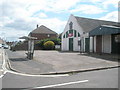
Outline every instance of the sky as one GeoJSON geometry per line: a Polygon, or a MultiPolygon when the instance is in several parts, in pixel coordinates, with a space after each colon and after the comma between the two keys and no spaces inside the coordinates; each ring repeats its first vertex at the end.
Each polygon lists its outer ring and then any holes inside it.
{"type": "Polygon", "coordinates": [[[40,25],[44,25],[54,31],[58,33],[64,32],[63,31],[65,26],[68,20],[70,15],[72,14],[76,16],[82,17],[89,18],[104,20],[113,21],[117,22],[118,20],[118,4],[119,0],[0,0],[0,37],[7,41],[14,41],[18,40],[19,37],[23,36],[27,36],[32,30],[36,29],[36,27],[37,23],[40,27],[40,25]]]}

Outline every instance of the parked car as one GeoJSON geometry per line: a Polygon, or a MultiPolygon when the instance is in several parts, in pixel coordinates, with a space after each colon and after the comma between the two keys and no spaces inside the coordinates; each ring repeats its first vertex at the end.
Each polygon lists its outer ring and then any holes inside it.
{"type": "Polygon", "coordinates": [[[8,45],[4,45],[4,49],[9,49],[9,46],[8,45]]]}
{"type": "Polygon", "coordinates": [[[0,48],[2,48],[2,44],[0,44],[0,48]]]}

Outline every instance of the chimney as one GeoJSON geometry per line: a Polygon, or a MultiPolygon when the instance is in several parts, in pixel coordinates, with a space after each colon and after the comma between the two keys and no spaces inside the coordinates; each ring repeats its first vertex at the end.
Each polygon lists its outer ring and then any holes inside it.
{"type": "Polygon", "coordinates": [[[37,23],[37,29],[39,25],[37,23]]]}

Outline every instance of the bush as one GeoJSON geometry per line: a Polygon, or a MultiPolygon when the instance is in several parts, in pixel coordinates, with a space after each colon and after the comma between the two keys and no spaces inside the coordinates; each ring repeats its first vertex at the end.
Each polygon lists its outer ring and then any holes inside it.
{"type": "Polygon", "coordinates": [[[56,44],[54,45],[60,45],[61,44],[61,40],[58,38],[54,38],[49,40],[52,41],[56,44]]]}
{"type": "Polygon", "coordinates": [[[53,50],[55,45],[53,41],[48,41],[44,43],[44,48],[47,50],[53,50]]]}
{"type": "Polygon", "coordinates": [[[50,39],[45,39],[38,41],[35,45],[39,47],[44,50],[45,48],[44,47],[44,43],[48,41],[53,41],[55,45],[60,45],[61,44],[61,40],[58,38],[54,38],[50,39]]]}

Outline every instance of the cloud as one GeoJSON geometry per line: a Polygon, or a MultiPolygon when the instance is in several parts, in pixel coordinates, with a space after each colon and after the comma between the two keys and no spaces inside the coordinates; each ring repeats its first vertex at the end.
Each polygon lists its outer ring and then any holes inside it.
{"type": "Polygon", "coordinates": [[[48,19],[39,19],[38,23],[41,25],[43,24],[44,25],[56,32],[59,33],[61,33],[63,30],[67,21],[63,21],[58,19],[59,18],[52,18],[48,19]],[[41,22],[42,22],[42,23],[41,24],[41,22]]]}
{"type": "Polygon", "coordinates": [[[4,28],[0,27],[0,34],[1,38],[4,38],[2,39],[9,41],[7,40],[13,41],[18,40],[16,39],[20,39],[18,38],[25,35],[29,32],[25,30],[18,30],[11,28],[4,28]]]}
{"type": "Polygon", "coordinates": [[[98,19],[105,20],[118,22],[118,11],[114,11],[107,14],[107,15],[100,18],[98,19]]]}
{"type": "MultiPolygon", "coordinates": [[[[61,33],[63,30],[65,26],[66,22],[64,15],[65,15],[67,11],[67,14],[73,13],[73,14],[77,12],[77,13],[90,14],[99,14],[105,12],[107,11],[105,10],[109,10],[109,5],[113,5],[115,7],[118,0],[80,0],[0,0],[0,11],[1,9],[0,16],[0,33],[3,37],[3,35],[7,37],[18,37],[22,35],[28,35],[28,33],[34,29],[35,29],[37,24],[42,25],[44,25],[53,30],[57,32],[57,33],[61,33]],[[54,17],[55,15],[60,15],[55,17],[54,17]],[[87,3],[87,4],[84,3],[88,2],[87,3]],[[54,16],[51,15],[54,14],[54,16]],[[58,17],[61,16],[60,18],[58,17]],[[88,4],[89,2],[89,6],[88,4]],[[105,7],[102,7],[103,6],[105,7]]],[[[116,17],[115,13],[109,13],[109,14],[101,18],[105,19],[109,18],[113,16],[116,17]]],[[[115,18],[114,19],[115,21],[115,18]]]]}
{"type": "Polygon", "coordinates": [[[11,22],[5,23],[4,27],[1,27],[0,30],[3,30],[1,31],[0,32],[1,33],[5,33],[0,36],[3,37],[13,37],[17,38],[15,37],[19,38],[18,37],[26,35],[27,36],[31,31],[35,29],[37,24],[39,24],[39,26],[42,25],[44,25],[56,32],[59,33],[61,33],[63,30],[65,26],[66,22],[66,21],[59,20],[58,18],[48,18],[44,19],[36,17],[32,17],[26,20],[24,19],[17,19],[11,22]]]}
{"type": "Polygon", "coordinates": [[[68,10],[72,7],[76,5],[77,3],[81,1],[82,0],[53,0],[55,1],[51,3],[50,8],[51,6],[50,11],[60,12],[63,11],[67,11],[68,10]]]}
{"type": "Polygon", "coordinates": [[[34,17],[45,18],[49,17],[44,13],[40,12],[39,12],[34,15],[32,16],[34,17]]]}
{"type": "Polygon", "coordinates": [[[99,14],[107,11],[94,5],[79,5],[78,7],[70,11],[70,12],[74,13],[72,12],[78,12],[86,14],[99,14]]]}
{"type": "Polygon", "coordinates": [[[118,4],[119,0],[113,0],[115,1],[111,0],[106,0],[103,2],[102,3],[105,8],[109,8],[109,5],[113,5],[114,7],[118,8],[118,4]]]}
{"type": "Polygon", "coordinates": [[[48,16],[44,13],[41,13],[37,16],[40,17],[46,17],[48,16]]]}

